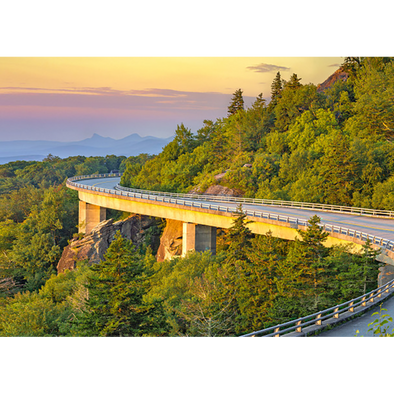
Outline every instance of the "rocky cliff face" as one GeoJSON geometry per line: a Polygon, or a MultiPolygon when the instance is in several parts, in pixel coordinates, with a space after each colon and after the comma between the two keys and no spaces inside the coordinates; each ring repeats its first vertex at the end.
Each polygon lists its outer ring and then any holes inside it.
{"type": "Polygon", "coordinates": [[[349,74],[343,71],[342,68],[340,68],[322,83],[317,86],[317,91],[322,93],[325,89],[326,90],[332,86],[333,84],[339,80],[345,81],[349,78],[349,74]]]}
{"type": "Polygon", "coordinates": [[[175,256],[180,256],[182,253],[182,242],[183,226],[183,222],[175,220],[167,219],[165,228],[162,236],[160,240],[160,245],[157,254],[157,261],[160,262],[165,260],[170,259],[175,256]]]}
{"type": "Polygon", "coordinates": [[[239,197],[243,195],[242,191],[234,189],[231,189],[227,187],[220,185],[213,185],[209,187],[208,188],[203,194],[206,195],[229,196],[234,197],[239,197]]]}
{"type": "MultiPolygon", "coordinates": [[[[156,225],[156,219],[147,216],[137,215],[132,215],[124,220],[116,222],[111,219],[102,222],[95,227],[90,233],[85,235],[82,239],[75,238],[71,240],[70,244],[64,248],[61,258],[58,263],[57,268],[58,273],[75,269],[77,261],[88,260],[90,264],[99,263],[113,239],[116,232],[119,231],[123,237],[130,240],[138,247],[146,239],[146,231],[152,226],[156,225]]],[[[181,256],[182,252],[182,244],[183,222],[174,220],[167,219],[164,231],[160,239],[160,243],[156,257],[159,262],[169,259],[175,256],[181,256]]],[[[219,185],[213,185],[202,194],[209,195],[238,196],[243,195],[240,191],[232,189],[219,185]]],[[[152,243],[157,245],[159,242],[159,235],[153,236],[152,243]]]]}
{"type": "Polygon", "coordinates": [[[72,239],[69,245],[64,249],[60,260],[57,267],[58,274],[66,270],[71,270],[75,268],[77,261],[88,260],[90,264],[99,263],[102,259],[108,247],[112,241],[117,231],[119,231],[123,237],[130,240],[138,247],[145,239],[147,229],[155,224],[155,219],[150,217],[139,215],[132,215],[126,219],[114,223],[113,219],[106,220],[97,225],[92,231],[81,239],[76,238],[72,239]]]}

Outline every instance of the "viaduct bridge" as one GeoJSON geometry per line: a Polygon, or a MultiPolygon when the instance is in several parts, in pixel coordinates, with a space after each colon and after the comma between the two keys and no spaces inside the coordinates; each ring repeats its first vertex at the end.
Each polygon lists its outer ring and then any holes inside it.
{"type": "MultiPolygon", "coordinates": [[[[297,229],[306,230],[309,218],[316,214],[320,217],[322,226],[329,235],[324,245],[351,244],[353,253],[359,251],[368,238],[373,248],[381,250],[377,260],[394,267],[394,212],[387,211],[319,204],[203,195],[167,193],[126,188],[119,185],[120,179],[119,174],[100,174],[102,175],[81,176],[67,179],[67,187],[78,191],[79,199],[79,232],[88,233],[99,223],[106,219],[106,207],[127,212],[176,220],[183,222],[183,235],[182,254],[184,255],[190,250],[202,251],[210,249],[214,255],[216,251],[216,228],[228,228],[232,226],[236,207],[240,204],[251,222],[248,226],[254,234],[265,234],[270,230],[275,237],[292,240],[298,235],[297,229]]],[[[335,306],[324,311],[244,336],[296,336],[311,335],[325,327],[330,327],[337,322],[343,321],[363,313],[383,300],[394,294],[394,279],[390,281],[383,277],[380,281],[378,289],[340,305],[335,306]]],[[[389,300],[394,311],[394,297],[389,300]]]]}

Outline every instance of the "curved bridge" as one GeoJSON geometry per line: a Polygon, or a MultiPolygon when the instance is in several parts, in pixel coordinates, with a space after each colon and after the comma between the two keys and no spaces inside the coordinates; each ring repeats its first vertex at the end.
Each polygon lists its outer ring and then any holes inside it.
{"type": "MultiPolygon", "coordinates": [[[[202,195],[167,193],[132,189],[119,186],[120,174],[100,174],[102,175],[81,176],[67,179],[67,187],[78,191],[80,201],[79,212],[79,227],[81,232],[90,232],[94,226],[106,218],[106,208],[182,221],[183,225],[183,254],[192,249],[199,251],[210,249],[215,253],[216,245],[216,228],[230,228],[233,223],[233,215],[238,204],[242,203],[242,208],[252,222],[248,226],[254,234],[265,234],[270,230],[273,236],[292,240],[298,235],[297,229],[306,230],[308,219],[316,214],[321,218],[322,226],[329,233],[326,246],[342,243],[351,244],[354,252],[359,251],[368,238],[374,248],[382,250],[377,260],[394,266],[394,212],[386,211],[318,204],[202,195]]],[[[390,297],[394,292],[394,279],[387,283],[382,283],[378,289],[357,298],[312,315],[303,317],[271,328],[251,333],[243,336],[302,336],[314,333],[365,312],[375,305],[390,297]]]]}
{"type": "Polygon", "coordinates": [[[354,252],[360,251],[366,240],[370,238],[373,248],[382,250],[377,260],[394,266],[394,212],[386,211],[318,204],[215,196],[157,192],[126,188],[119,186],[120,178],[118,173],[74,177],[67,180],[67,187],[78,191],[80,201],[79,212],[79,224],[80,232],[89,232],[99,223],[105,219],[105,209],[109,208],[139,214],[183,221],[183,256],[189,250],[203,251],[209,249],[216,253],[216,228],[231,228],[237,205],[242,204],[242,208],[252,222],[248,226],[254,234],[265,234],[270,230],[275,237],[292,240],[298,235],[297,229],[305,230],[309,219],[315,214],[319,216],[323,227],[329,234],[325,246],[340,244],[351,244],[354,252]]]}

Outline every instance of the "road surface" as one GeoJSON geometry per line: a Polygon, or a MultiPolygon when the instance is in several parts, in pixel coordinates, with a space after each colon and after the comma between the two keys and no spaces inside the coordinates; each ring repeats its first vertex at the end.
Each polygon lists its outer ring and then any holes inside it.
{"type": "MultiPolygon", "coordinates": [[[[330,330],[322,333],[317,336],[322,337],[356,337],[354,336],[363,337],[373,337],[374,335],[372,331],[367,330],[372,327],[367,325],[372,322],[379,317],[377,315],[371,316],[375,312],[380,312],[380,306],[376,306],[361,316],[352,320],[330,330]],[[360,333],[356,334],[357,329],[360,333]]],[[[389,314],[394,320],[394,295],[391,298],[385,301],[381,304],[383,309],[384,307],[388,311],[382,311],[382,315],[385,314],[389,314]]],[[[393,334],[394,323],[390,322],[387,326],[389,328],[388,332],[393,334]]]]}
{"type": "MultiPolygon", "coordinates": [[[[287,216],[304,220],[309,220],[312,216],[316,215],[320,217],[322,223],[338,226],[355,230],[387,239],[394,242],[394,219],[372,217],[350,214],[334,212],[327,212],[319,210],[309,210],[297,208],[266,205],[255,205],[247,203],[243,203],[241,207],[245,210],[253,210],[259,212],[264,212],[287,216]]],[[[75,181],[78,183],[109,189],[113,189],[120,181],[120,177],[109,178],[89,179],[75,181]]],[[[235,207],[240,203],[232,202],[207,200],[213,206],[217,205],[224,206],[235,207]]],[[[187,198],[188,200],[197,202],[201,200],[187,198]]]]}

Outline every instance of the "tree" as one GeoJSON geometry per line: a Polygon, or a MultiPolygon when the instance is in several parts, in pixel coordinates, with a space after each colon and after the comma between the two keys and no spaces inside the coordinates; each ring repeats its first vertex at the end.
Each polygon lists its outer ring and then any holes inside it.
{"type": "Polygon", "coordinates": [[[260,111],[264,108],[266,101],[263,97],[263,95],[261,92],[256,98],[252,106],[252,107],[254,110],[258,110],[260,111]]]}
{"type": "Polygon", "coordinates": [[[187,334],[194,336],[214,337],[219,336],[225,336],[233,333],[235,324],[234,319],[234,313],[231,313],[231,300],[221,300],[217,297],[222,293],[221,282],[217,275],[220,271],[216,270],[216,278],[209,275],[204,274],[200,277],[190,280],[190,284],[189,288],[190,296],[186,297],[181,300],[181,307],[178,311],[179,316],[183,318],[188,324],[187,334]]]}
{"type": "Polygon", "coordinates": [[[277,288],[278,272],[278,268],[285,257],[287,253],[288,245],[288,241],[273,237],[271,231],[264,235],[257,235],[252,241],[252,247],[249,260],[250,260],[247,273],[243,278],[243,285],[239,290],[240,294],[239,299],[240,310],[245,321],[244,326],[244,332],[257,330],[276,322],[272,318],[272,309],[276,298],[278,294],[277,288]]]}
{"type": "Polygon", "coordinates": [[[250,292],[248,289],[250,283],[248,279],[253,272],[253,264],[250,259],[252,241],[253,235],[251,231],[247,226],[248,223],[247,216],[242,209],[242,205],[238,205],[237,209],[234,215],[235,217],[233,225],[229,230],[225,237],[225,241],[228,245],[226,251],[226,257],[223,263],[223,272],[222,281],[223,285],[222,300],[229,300],[228,309],[228,313],[234,317],[234,328],[237,333],[245,332],[248,327],[248,316],[246,308],[249,303],[250,292]]]}
{"type": "Polygon", "coordinates": [[[310,283],[304,283],[312,289],[312,293],[314,297],[314,308],[317,308],[319,303],[319,295],[324,293],[324,288],[325,282],[329,281],[332,278],[326,279],[329,273],[326,269],[325,258],[328,254],[328,249],[322,244],[327,240],[328,235],[319,224],[320,224],[320,218],[316,215],[308,220],[308,226],[306,231],[300,230],[296,230],[302,237],[300,243],[303,248],[303,254],[302,258],[307,267],[304,272],[306,282],[312,282],[310,283]]]}
{"type": "Polygon", "coordinates": [[[303,85],[299,82],[301,79],[302,78],[298,78],[297,74],[293,73],[289,80],[285,85],[286,88],[291,89],[296,89],[302,86],[303,85]]]}
{"type": "Polygon", "coordinates": [[[66,303],[60,303],[56,304],[36,293],[24,292],[1,300],[0,307],[0,336],[5,337],[55,337],[67,335],[63,328],[67,328],[67,323],[72,312],[70,306],[66,303]]]}
{"type": "Polygon", "coordinates": [[[280,72],[278,71],[271,85],[271,99],[270,106],[274,106],[277,102],[281,95],[281,93],[283,89],[283,80],[282,80],[280,72]]]}
{"type": "Polygon", "coordinates": [[[186,128],[182,122],[181,125],[177,125],[177,128],[175,132],[176,135],[174,139],[178,144],[183,152],[188,152],[194,149],[194,140],[193,135],[190,129],[186,128]]]}
{"type": "Polygon", "coordinates": [[[241,110],[243,111],[244,109],[244,102],[243,95],[242,97],[243,91],[239,89],[235,91],[231,100],[231,102],[228,108],[228,115],[230,116],[236,113],[241,110]]]}
{"type": "Polygon", "coordinates": [[[366,239],[368,240],[362,245],[361,262],[361,268],[362,276],[361,276],[363,284],[363,295],[367,292],[368,283],[371,284],[373,288],[376,283],[376,276],[378,268],[378,264],[376,262],[377,257],[380,253],[380,249],[373,249],[371,245],[372,245],[370,239],[366,239]]]}
{"type": "Polygon", "coordinates": [[[228,245],[227,253],[228,251],[228,260],[246,260],[249,258],[249,254],[251,246],[251,239],[254,237],[251,231],[246,225],[251,222],[247,218],[247,216],[242,209],[242,205],[239,204],[234,214],[235,218],[231,227],[226,235],[226,242],[228,245]]]}
{"type": "Polygon", "coordinates": [[[69,206],[69,200],[65,197],[68,193],[64,186],[60,188],[50,188],[44,191],[43,200],[33,207],[29,215],[18,227],[10,256],[15,268],[20,270],[20,275],[22,275],[27,282],[27,289],[31,291],[39,289],[55,270],[56,266],[61,254],[61,246],[65,246],[68,243],[64,239],[69,239],[72,234],[70,231],[76,224],[76,216],[72,215],[73,205],[69,206]],[[62,225],[70,221],[66,232],[62,225]]]}
{"type": "Polygon", "coordinates": [[[354,190],[354,186],[356,179],[356,165],[354,158],[349,150],[349,142],[345,135],[339,130],[335,130],[325,138],[321,140],[324,153],[320,160],[315,162],[316,169],[318,170],[322,183],[323,199],[322,203],[337,205],[342,205],[351,206],[352,196],[354,190]]]}
{"type": "Polygon", "coordinates": [[[77,324],[78,330],[82,336],[132,336],[155,335],[161,323],[161,316],[157,305],[145,303],[143,299],[148,290],[148,283],[149,273],[145,268],[143,259],[135,252],[131,241],[123,239],[118,231],[104,256],[104,261],[91,267],[91,274],[88,278],[87,287],[89,294],[86,306],[87,311],[83,314],[77,324]]]}

